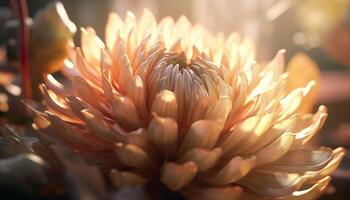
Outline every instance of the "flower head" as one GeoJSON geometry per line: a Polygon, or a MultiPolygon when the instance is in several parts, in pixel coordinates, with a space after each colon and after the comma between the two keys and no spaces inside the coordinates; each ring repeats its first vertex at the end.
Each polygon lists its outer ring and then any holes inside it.
{"type": "Polygon", "coordinates": [[[48,75],[45,84],[41,85],[46,111],[35,110],[34,128],[58,136],[75,152],[109,172],[113,183],[118,187],[131,186],[145,183],[151,179],[157,178],[171,190],[179,191],[189,199],[236,199],[243,192],[243,199],[267,197],[271,198],[284,197],[288,199],[313,198],[321,192],[329,181],[329,175],[338,165],[344,154],[343,149],[309,148],[304,146],[321,127],[327,115],[325,107],[321,106],[316,114],[298,114],[297,109],[314,84],[310,83],[289,93],[284,92],[287,75],[284,71],[283,51],[279,51],[274,59],[266,65],[259,65],[254,62],[254,48],[250,40],[241,38],[236,32],[226,37],[221,34],[214,36],[199,25],[192,25],[184,16],[176,21],[168,17],[161,20],[158,25],[151,13],[146,10],[138,21],[132,13],[128,12],[124,21],[115,14],[111,14],[107,24],[105,45],[96,35],[92,28],[82,28],[81,49],[77,47],[75,58],[66,62],[67,66],[64,72],[73,84],[71,89],[55,81],[52,76],[48,75]]]}

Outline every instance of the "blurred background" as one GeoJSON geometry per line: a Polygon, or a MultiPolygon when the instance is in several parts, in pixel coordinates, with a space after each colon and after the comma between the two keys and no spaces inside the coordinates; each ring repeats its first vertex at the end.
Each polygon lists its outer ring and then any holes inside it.
{"type": "MultiPolygon", "coordinates": [[[[350,0],[218,0],[214,1],[210,0],[108,0],[101,1],[92,0],[61,0],[65,7],[70,18],[78,28],[82,26],[92,26],[103,39],[105,23],[109,12],[115,11],[123,18],[127,10],[134,12],[137,18],[146,7],[153,12],[157,19],[167,16],[171,16],[176,19],[183,15],[187,16],[192,23],[201,23],[214,34],[222,33],[227,35],[231,32],[235,31],[254,40],[257,48],[257,58],[258,62],[270,60],[279,49],[287,49],[286,60],[287,70],[293,71],[295,81],[290,84],[305,84],[306,80],[314,79],[319,83],[310,102],[315,103],[315,109],[322,104],[327,106],[329,110],[329,117],[318,141],[321,145],[350,147],[350,0]]],[[[9,39],[7,28],[9,20],[14,19],[9,1],[4,0],[0,2],[0,68],[2,73],[0,77],[0,85],[12,78],[4,72],[13,71],[7,68],[7,61],[12,59],[11,52],[4,50],[15,41],[9,39]]],[[[326,195],[323,199],[341,199],[341,192],[350,189],[350,172],[345,169],[350,169],[350,159],[346,158],[343,163],[343,169],[336,173],[333,183],[336,189],[328,191],[334,195],[326,195]]],[[[37,12],[53,1],[47,0],[28,0],[29,14],[32,18],[37,12]]],[[[7,102],[7,98],[0,92],[0,111],[6,110],[6,106],[3,102],[7,102]]],[[[79,46],[80,40],[79,33],[74,36],[75,45],[79,46]]]]}

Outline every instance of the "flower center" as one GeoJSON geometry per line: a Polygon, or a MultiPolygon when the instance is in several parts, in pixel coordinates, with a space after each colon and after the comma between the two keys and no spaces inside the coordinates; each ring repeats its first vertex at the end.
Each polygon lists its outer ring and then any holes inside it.
{"type": "Polygon", "coordinates": [[[196,105],[201,104],[209,105],[211,101],[216,100],[219,95],[217,83],[223,81],[219,75],[218,69],[215,65],[200,59],[191,59],[189,62],[184,53],[176,53],[171,52],[163,54],[153,68],[146,82],[149,93],[149,100],[148,106],[151,106],[156,96],[160,91],[165,90],[171,91],[175,94],[178,107],[178,123],[185,122],[190,124],[193,120],[197,120],[198,117],[192,118],[192,113],[195,112],[196,105]]]}

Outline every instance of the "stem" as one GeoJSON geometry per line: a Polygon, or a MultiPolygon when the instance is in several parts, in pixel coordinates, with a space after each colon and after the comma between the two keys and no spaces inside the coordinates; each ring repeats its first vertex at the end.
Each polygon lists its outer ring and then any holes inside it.
{"type": "Polygon", "coordinates": [[[20,23],[19,42],[20,40],[20,55],[21,71],[20,69],[22,80],[22,88],[24,96],[24,98],[32,99],[32,92],[30,75],[29,68],[29,31],[28,25],[26,22],[27,18],[28,20],[28,15],[27,4],[26,0],[11,0],[12,5],[15,13],[20,23]]]}

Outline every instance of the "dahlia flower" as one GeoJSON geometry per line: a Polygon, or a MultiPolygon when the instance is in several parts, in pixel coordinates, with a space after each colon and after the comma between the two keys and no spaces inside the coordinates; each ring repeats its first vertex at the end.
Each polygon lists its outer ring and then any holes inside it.
{"type": "Polygon", "coordinates": [[[327,116],[326,108],[322,105],[315,114],[298,114],[296,110],[313,87],[313,81],[288,93],[284,89],[288,77],[284,70],[283,51],[279,51],[274,59],[264,66],[254,63],[254,47],[249,39],[245,39],[234,33],[225,38],[223,34],[212,35],[200,25],[192,25],[184,16],[175,21],[168,16],[157,23],[151,12],[145,10],[139,20],[129,11],[124,21],[115,14],[111,14],[106,27],[105,44],[97,36],[93,28],[81,28],[81,48],[75,48],[75,57],[67,61],[64,73],[72,83],[72,87],[68,87],[56,81],[51,75],[47,75],[45,83],[40,86],[44,99],[45,109],[32,109],[35,114],[33,128],[62,139],[65,144],[76,153],[108,173],[112,183],[117,187],[133,186],[146,183],[150,180],[158,180],[166,185],[170,190],[179,192],[188,199],[314,199],[324,190],[330,179],[330,173],[336,169],[344,155],[344,151],[341,147],[334,150],[324,147],[312,148],[305,145],[321,128],[327,116]]]}

